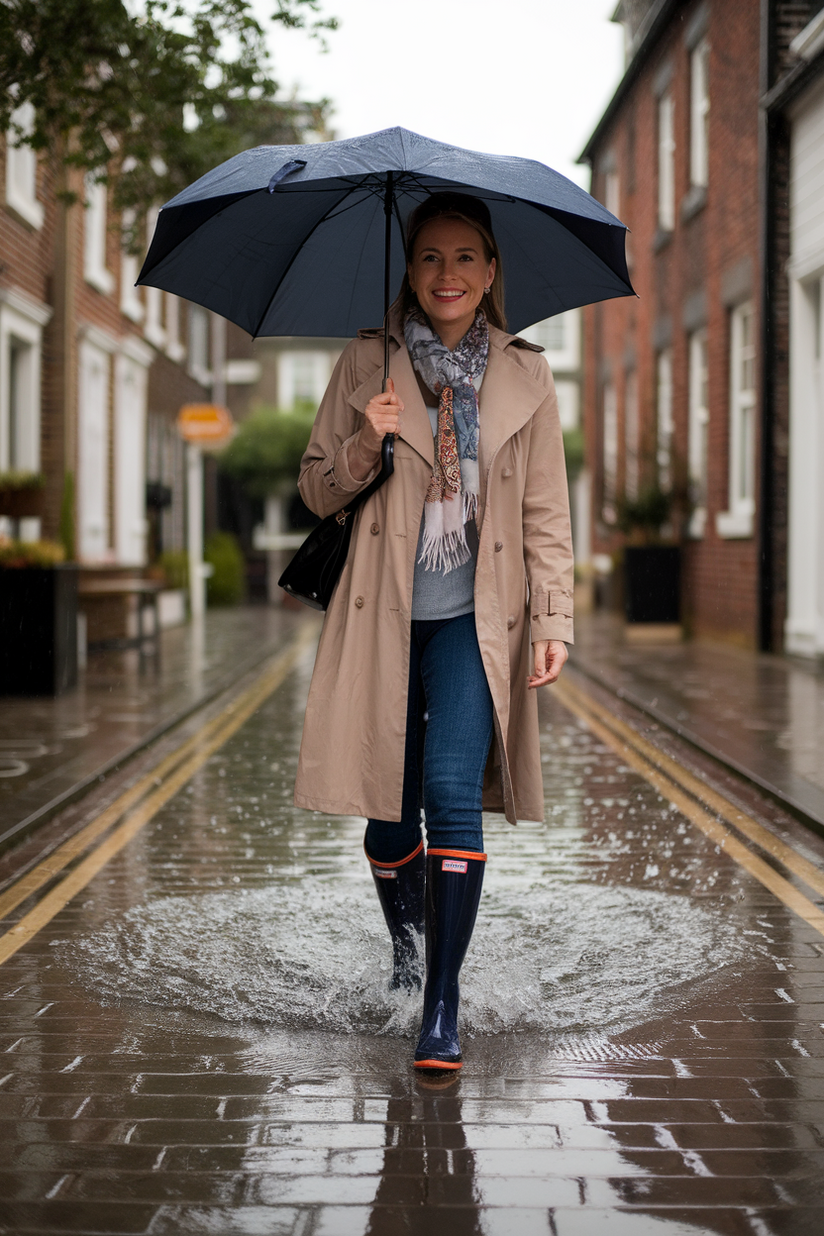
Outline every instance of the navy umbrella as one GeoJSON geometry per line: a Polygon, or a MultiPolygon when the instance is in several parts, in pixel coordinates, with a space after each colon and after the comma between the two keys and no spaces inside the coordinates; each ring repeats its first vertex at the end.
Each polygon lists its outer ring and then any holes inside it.
{"type": "Polygon", "coordinates": [[[217,312],[256,336],[354,336],[359,328],[382,321],[393,289],[398,290],[405,266],[405,222],[413,207],[434,192],[453,190],[475,195],[487,203],[504,264],[507,322],[514,331],[568,309],[601,300],[634,294],[625,262],[625,226],[584,190],[550,168],[526,158],[483,154],[437,142],[399,127],[360,137],[312,145],[262,146],[239,154],[199,179],[163,206],[138,283],[162,288],[217,312]],[[401,243],[391,244],[394,229],[401,243]]]}

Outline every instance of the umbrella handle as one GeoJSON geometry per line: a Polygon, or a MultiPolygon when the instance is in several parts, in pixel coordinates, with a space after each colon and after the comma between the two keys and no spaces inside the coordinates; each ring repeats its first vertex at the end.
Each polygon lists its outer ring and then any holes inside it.
{"type": "Polygon", "coordinates": [[[386,478],[392,475],[394,468],[394,435],[388,433],[384,438],[381,449],[382,467],[382,472],[386,478]]]}

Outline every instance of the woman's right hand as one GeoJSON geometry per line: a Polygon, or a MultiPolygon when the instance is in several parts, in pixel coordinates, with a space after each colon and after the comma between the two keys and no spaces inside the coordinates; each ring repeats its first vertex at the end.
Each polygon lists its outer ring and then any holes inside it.
{"type": "Polygon", "coordinates": [[[365,407],[365,423],[360,430],[359,443],[360,452],[365,456],[371,456],[374,463],[380,453],[385,434],[392,434],[397,437],[400,430],[400,416],[405,408],[395,391],[393,379],[388,378],[386,391],[373,397],[365,407]]]}

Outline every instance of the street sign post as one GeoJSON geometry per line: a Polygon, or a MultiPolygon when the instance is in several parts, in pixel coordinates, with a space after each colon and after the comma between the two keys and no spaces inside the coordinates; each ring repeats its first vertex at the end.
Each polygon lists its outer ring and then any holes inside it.
{"type": "Polygon", "coordinates": [[[228,409],[220,404],[193,404],[182,405],[177,418],[178,433],[187,444],[187,547],[189,562],[189,583],[191,615],[194,620],[201,619],[205,611],[205,591],[206,567],[203,561],[203,450],[219,448],[228,442],[233,433],[233,419],[228,409]]]}

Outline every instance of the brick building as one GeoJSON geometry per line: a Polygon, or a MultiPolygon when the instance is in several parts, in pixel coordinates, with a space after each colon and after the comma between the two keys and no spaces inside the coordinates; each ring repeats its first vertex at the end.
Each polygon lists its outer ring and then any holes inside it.
{"type": "Polygon", "coordinates": [[[783,67],[782,52],[811,18],[815,4],[752,0],[622,0],[615,14],[626,30],[626,73],[581,157],[591,164],[593,192],[629,225],[630,271],[639,297],[591,307],[585,314],[585,422],[593,484],[593,541],[602,562],[619,552],[638,506],[667,494],[672,501],[662,532],[682,544],[683,616],[690,632],[754,647],[779,645],[785,604],[786,448],[786,392],[777,391],[778,351],[774,265],[768,246],[769,226],[786,197],[786,169],[767,140],[763,97],[783,67]]]}
{"type": "MultiPolygon", "coordinates": [[[[76,554],[85,565],[142,567],[162,549],[186,547],[184,451],[174,426],[181,403],[217,399],[244,407],[246,388],[257,376],[248,336],[206,311],[156,289],[133,287],[140,262],[123,247],[121,220],[112,215],[106,186],[54,165],[15,140],[12,132],[0,144],[0,473],[15,470],[42,472],[46,481],[40,516],[13,522],[0,516],[0,532],[28,539],[57,538],[66,502],[73,506],[76,554]],[[57,175],[67,178],[59,187],[72,189],[79,200],[69,205],[58,196],[57,175]]],[[[33,119],[24,106],[14,117],[23,128],[33,119]]]]}

